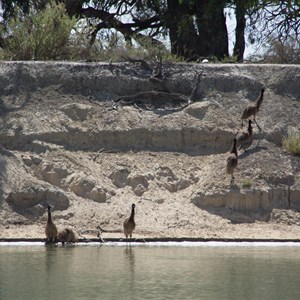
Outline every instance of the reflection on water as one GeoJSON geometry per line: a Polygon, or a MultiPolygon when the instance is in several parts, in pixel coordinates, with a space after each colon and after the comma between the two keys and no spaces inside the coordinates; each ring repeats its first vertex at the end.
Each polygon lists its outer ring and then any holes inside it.
{"type": "Polygon", "coordinates": [[[192,247],[108,246],[72,246],[68,247],[54,246],[0,246],[0,299],[150,299],[296,299],[300,299],[299,271],[300,267],[300,247],[192,247]]]}

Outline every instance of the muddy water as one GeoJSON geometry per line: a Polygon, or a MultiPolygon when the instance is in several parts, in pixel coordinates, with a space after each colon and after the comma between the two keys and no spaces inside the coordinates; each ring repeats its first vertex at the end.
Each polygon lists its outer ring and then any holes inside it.
{"type": "Polygon", "coordinates": [[[257,245],[251,244],[239,245],[217,244],[182,244],[142,245],[133,245],[129,247],[114,244],[101,246],[97,245],[63,247],[59,246],[46,247],[41,244],[0,244],[0,299],[73,299],[215,299],[300,299],[300,245],[257,245]]]}

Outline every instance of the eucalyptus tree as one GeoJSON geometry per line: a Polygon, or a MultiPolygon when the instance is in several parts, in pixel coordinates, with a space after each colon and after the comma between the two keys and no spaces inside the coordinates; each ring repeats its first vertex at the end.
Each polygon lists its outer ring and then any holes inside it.
{"type": "Polygon", "coordinates": [[[254,3],[256,4],[251,17],[250,29],[253,29],[255,36],[257,40],[262,40],[271,37],[278,39],[283,41],[291,37],[293,37],[299,41],[300,35],[300,0],[261,0],[254,3]]]}
{"type": "Polygon", "coordinates": [[[230,2],[231,7],[235,9],[236,22],[237,24],[235,34],[236,39],[234,49],[234,55],[236,55],[239,60],[243,60],[243,55],[245,47],[245,36],[247,33],[250,43],[255,44],[253,43],[260,44],[267,40],[274,39],[283,42],[286,40],[291,38],[299,42],[300,32],[300,1],[298,0],[293,1],[289,0],[234,0],[230,2]]]}
{"type": "MultiPolygon", "coordinates": [[[[194,60],[204,57],[214,57],[221,59],[229,55],[228,50],[228,36],[224,11],[227,6],[234,9],[237,23],[235,32],[236,40],[234,48],[234,53],[239,60],[243,60],[246,31],[252,41],[260,41],[264,38],[273,35],[279,38],[283,38],[292,35],[298,38],[300,31],[300,17],[299,0],[177,0],[125,0],[121,1],[113,0],[55,0],[64,3],[69,16],[85,20],[85,24],[91,28],[90,41],[91,45],[104,32],[113,30],[123,36],[126,41],[130,43],[134,40],[138,42],[142,39],[146,39],[155,45],[162,44],[162,39],[169,39],[172,53],[183,57],[187,60],[194,60]]],[[[50,0],[1,0],[4,24],[12,14],[13,9],[17,4],[24,12],[33,6],[38,10],[43,7],[50,0]]]]}

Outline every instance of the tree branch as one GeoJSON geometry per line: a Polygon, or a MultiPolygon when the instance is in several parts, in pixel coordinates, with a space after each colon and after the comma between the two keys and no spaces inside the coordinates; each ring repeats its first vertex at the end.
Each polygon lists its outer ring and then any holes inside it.
{"type": "Polygon", "coordinates": [[[123,34],[125,38],[146,38],[150,39],[153,44],[159,45],[163,45],[163,43],[155,39],[151,36],[144,35],[139,32],[140,31],[151,28],[160,28],[162,25],[158,16],[154,16],[147,19],[141,20],[135,19],[135,23],[124,23],[120,21],[116,18],[116,14],[107,12],[107,11],[96,9],[92,7],[86,7],[88,8],[83,8],[81,12],[85,17],[90,18],[94,17],[95,18],[99,18],[103,22],[98,23],[95,29],[91,35],[91,42],[92,44],[95,40],[98,32],[102,29],[109,28],[113,28],[123,34]],[[133,28],[137,28],[139,30],[133,30],[133,28]]]}

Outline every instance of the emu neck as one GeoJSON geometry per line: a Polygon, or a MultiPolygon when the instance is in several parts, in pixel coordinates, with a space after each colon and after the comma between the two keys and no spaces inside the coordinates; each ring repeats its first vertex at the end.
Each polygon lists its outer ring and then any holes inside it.
{"type": "Polygon", "coordinates": [[[134,216],[135,212],[134,214],[134,209],[132,206],[131,214],[129,218],[130,221],[134,221],[134,216]]]}
{"type": "Polygon", "coordinates": [[[250,123],[248,126],[248,131],[251,136],[252,134],[252,127],[250,123]]]}
{"type": "Polygon", "coordinates": [[[236,141],[234,141],[232,148],[231,153],[234,153],[237,157],[237,152],[236,141]]]}
{"type": "Polygon", "coordinates": [[[52,223],[51,213],[49,209],[48,211],[48,218],[47,223],[52,223]]]}
{"type": "Polygon", "coordinates": [[[263,101],[263,93],[261,93],[260,98],[257,100],[256,105],[258,109],[259,109],[263,101]]]}

